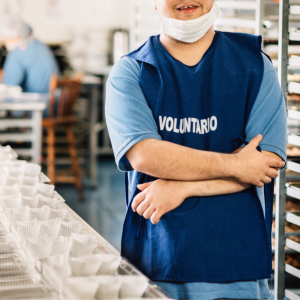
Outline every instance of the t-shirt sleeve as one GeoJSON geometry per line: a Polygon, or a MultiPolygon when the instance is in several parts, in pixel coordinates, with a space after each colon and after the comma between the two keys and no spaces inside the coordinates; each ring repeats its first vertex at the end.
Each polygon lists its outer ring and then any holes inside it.
{"type": "Polygon", "coordinates": [[[24,79],[25,73],[24,68],[21,63],[18,56],[17,50],[14,50],[14,51],[8,54],[5,61],[3,68],[3,76],[2,83],[9,85],[15,85],[22,86],[24,79]]]}
{"type": "Polygon", "coordinates": [[[106,117],[106,121],[113,149],[117,166],[122,171],[132,171],[133,169],[125,155],[128,150],[140,141],[152,138],[161,140],[152,112],[148,105],[139,83],[140,66],[135,60],[129,57],[124,57],[115,64],[109,76],[106,87],[106,104],[105,109],[106,117]]]}
{"type": "Polygon", "coordinates": [[[286,162],[287,124],[286,109],[283,94],[279,83],[277,74],[273,66],[266,56],[262,54],[264,61],[264,74],[260,90],[251,112],[246,128],[246,141],[250,142],[252,138],[259,134],[263,134],[263,139],[260,145],[262,150],[272,152],[277,154],[286,162]]]}

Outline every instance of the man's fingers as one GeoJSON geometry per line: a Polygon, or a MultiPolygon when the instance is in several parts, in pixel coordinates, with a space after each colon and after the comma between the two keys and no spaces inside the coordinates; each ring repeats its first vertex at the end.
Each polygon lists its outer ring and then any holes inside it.
{"type": "Polygon", "coordinates": [[[145,193],[141,192],[142,193],[137,194],[133,200],[132,205],[131,205],[134,212],[136,212],[137,208],[141,202],[145,199],[145,193]]]}
{"type": "Polygon", "coordinates": [[[139,205],[136,210],[138,214],[142,216],[147,209],[150,205],[150,204],[147,200],[143,200],[145,201],[142,201],[139,205]]]}
{"type": "Polygon", "coordinates": [[[251,140],[248,145],[253,147],[256,148],[258,147],[263,138],[264,137],[260,134],[258,135],[251,140]]]}
{"type": "Polygon", "coordinates": [[[149,206],[144,213],[143,216],[145,219],[150,219],[153,213],[155,212],[156,208],[152,206],[149,206]]]}
{"type": "Polygon", "coordinates": [[[154,225],[159,223],[160,219],[162,215],[162,213],[157,210],[152,214],[151,219],[152,224],[154,224],[154,225]]]}
{"type": "Polygon", "coordinates": [[[280,168],[284,167],[285,163],[285,162],[278,159],[269,157],[268,161],[268,165],[271,167],[276,168],[280,168]]]}
{"type": "Polygon", "coordinates": [[[270,177],[266,176],[262,179],[262,181],[265,185],[266,184],[270,183],[272,180],[270,177]]]}
{"type": "Polygon", "coordinates": [[[138,184],[137,186],[139,190],[143,190],[142,191],[149,187],[153,182],[147,182],[143,184],[138,184]]]}
{"type": "Polygon", "coordinates": [[[277,169],[270,168],[270,169],[266,175],[271,178],[277,178],[279,175],[279,173],[277,169]]]}
{"type": "Polygon", "coordinates": [[[256,186],[259,187],[263,187],[264,185],[265,184],[261,181],[257,183],[256,186]]]}

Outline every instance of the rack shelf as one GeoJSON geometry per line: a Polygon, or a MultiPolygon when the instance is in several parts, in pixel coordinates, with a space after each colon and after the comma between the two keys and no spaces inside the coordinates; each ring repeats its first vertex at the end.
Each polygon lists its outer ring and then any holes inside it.
{"type": "Polygon", "coordinates": [[[289,184],[286,187],[286,195],[294,198],[300,200],[300,188],[297,187],[289,184]]]}
{"type": "Polygon", "coordinates": [[[285,271],[290,274],[298,278],[300,278],[300,270],[288,264],[285,264],[285,271]]]}
{"type": "Polygon", "coordinates": [[[294,172],[300,173],[300,164],[292,161],[288,161],[287,164],[287,169],[294,172]]]}
{"type": "Polygon", "coordinates": [[[285,290],[285,296],[290,299],[296,300],[300,300],[300,297],[296,294],[288,290],[285,290]]]}
{"type": "Polygon", "coordinates": [[[295,93],[300,94],[300,83],[292,82],[290,82],[288,86],[288,91],[291,93],[295,93]]]}
{"type": "Polygon", "coordinates": [[[231,17],[220,17],[215,21],[215,25],[218,26],[228,26],[229,23],[230,25],[230,27],[239,27],[251,29],[255,29],[256,27],[256,21],[252,19],[239,18],[231,17]]]}
{"type": "Polygon", "coordinates": [[[295,146],[299,146],[300,148],[300,135],[298,134],[290,134],[292,135],[288,135],[288,144],[294,145],[295,146]]]}
{"type": "Polygon", "coordinates": [[[289,66],[292,67],[300,68],[300,57],[295,55],[292,55],[289,59],[289,66]]]}
{"type": "Polygon", "coordinates": [[[300,14],[300,6],[298,5],[291,5],[290,8],[290,14],[300,14]]]}
{"type": "Polygon", "coordinates": [[[287,212],[286,215],[286,221],[287,221],[295,225],[300,226],[300,212],[287,212]]]}
{"type": "MultiPolygon", "coordinates": [[[[300,111],[292,110],[288,110],[288,118],[298,120],[300,120],[300,111]]],[[[289,170],[289,167],[288,168],[289,170]]]]}
{"type": "Polygon", "coordinates": [[[254,1],[219,1],[218,3],[218,7],[224,9],[233,9],[250,10],[256,10],[257,8],[257,3],[254,1]]]}
{"type": "Polygon", "coordinates": [[[300,41],[300,32],[290,32],[289,35],[289,39],[292,41],[300,41]]]}
{"type": "Polygon", "coordinates": [[[291,249],[296,250],[294,251],[300,252],[300,244],[292,240],[288,239],[286,239],[286,246],[291,249]]]}

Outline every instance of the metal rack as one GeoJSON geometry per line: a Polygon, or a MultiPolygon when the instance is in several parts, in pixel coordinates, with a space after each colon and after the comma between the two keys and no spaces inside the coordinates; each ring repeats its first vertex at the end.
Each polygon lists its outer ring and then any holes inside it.
{"type": "Polygon", "coordinates": [[[132,51],[136,49],[142,45],[150,36],[159,34],[160,30],[159,25],[159,18],[157,13],[154,9],[154,5],[152,1],[144,0],[132,0],[132,12],[130,34],[130,50],[132,51]]]}
{"type": "Polygon", "coordinates": [[[221,11],[220,17],[216,20],[215,24],[218,28],[223,26],[235,28],[240,27],[238,28],[252,29],[255,35],[259,35],[263,34],[264,8],[264,0],[246,1],[231,1],[225,0],[223,1],[218,1],[218,5],[221,11]],[[247,13],[247,15],[240,15],[234,14],[230,16],[222,16],[222,11],[229,9],[233,10],[234,12],[239,11],[243,11],[247,13]]]}
{"type": "MultiPolygon", "coordinates": [[[[288,264],[285,264],[285,247],[300,253],[300,244],[293,241],[285,236],[285,221],[300,226],[300,212],[286,212],[286,196],[300,200],[300,189],[293,184],[289,185],[286,184],[286,169],[280,171],[280,175],[276,182],[276,201],[275,224],[275,272],[274,295],[274,300],[287,298],[294,299],[300,299],[300,297],[294,293],[285,289],[285,272],[294,276],[300,279],[300,270],[288,264]]],[[[288,92],[296,93],[300,94],[300,84],[292,82],[288,84],[288,66],[291,66],[300,68],[300,59],[294,58],[288,58],[288,50],[289,40],[296,41],[300,41],[300,33],[296,32],[289,32],[289,18],[290,14],[296,14],[300,15],[300,6],[296,5],[290,5],[288,0],[280,0],[279,7],[279,42],[278,65],[278,71],[279,79],[284,95],[286,106],[287,104],[287,96],[288,92]]],[[[289,134],[287,143],[300,147],[300,136],[296,134],[289,134]]],[[[286,168],[295,172],[300,173],[300,164],[295,162],[289,161],[286,168]]],[[[287,110],[287,118],[300,120],[300,111],[287,110]]]]}
{"type": "Polygon", "coordinates": [[[36,101],[36,100],[24,102],[24,100],[22,104],[22,95],[18,101],[18,99],[13,102],[9,102],[1,101],[4,99],[0,99],[0,110],[13,112],[16,111],[24,111],[31,112],[31,118],[0,118],[0,143],[15,142],[23,141],[31,143],[31,148],[27,148],[17,149],[16,152],[20,155],[26,156],[30,156],[32,162],[39,164],[40,162],[41,151],[42,125],[42,116],[43,112],[46,108],[46,104],[45,101],[36,101]],[[14,129],[11,132],[7,129],[14,129]],[[24,130],[20,130],[21,127],[24,130]],[[16,131],[16,127],[18,130],[16,131]]]}

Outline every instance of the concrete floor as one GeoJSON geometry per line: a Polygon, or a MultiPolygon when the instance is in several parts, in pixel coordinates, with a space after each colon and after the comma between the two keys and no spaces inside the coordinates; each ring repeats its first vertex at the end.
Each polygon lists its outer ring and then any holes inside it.
{"type": "Polygon", "coordinates": [[[80,216],[88,223],[119,251],[120,251],[122,228],[126,210],[124,180],[124,174],[118,170],[113,159],[108,159],[99,161],[98,166],[98,185],[96,189],[89,189],[89,179],[84,179],[84,183],[85,187],[84,192],[85,198],[84,202],[79,202],[76,189],[73,185],[61,184],[57,184],[56,188],[59,194],[65,199],[67,204],[80,216]]]}

